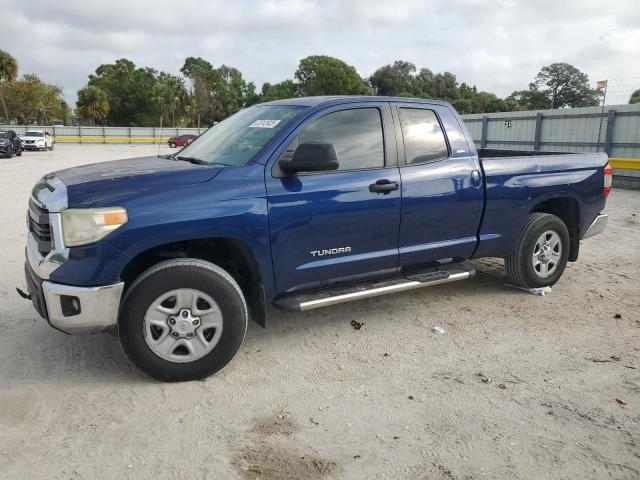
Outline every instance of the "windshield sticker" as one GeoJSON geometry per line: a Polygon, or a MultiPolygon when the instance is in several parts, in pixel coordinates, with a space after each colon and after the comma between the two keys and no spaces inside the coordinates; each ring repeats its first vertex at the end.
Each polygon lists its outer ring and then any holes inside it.
{"type": "Polygon", "coordinates": [[[273,128],[280,123],[280,120],[255,120],[250,126],[249,124],[249,128],[273,128]]]}

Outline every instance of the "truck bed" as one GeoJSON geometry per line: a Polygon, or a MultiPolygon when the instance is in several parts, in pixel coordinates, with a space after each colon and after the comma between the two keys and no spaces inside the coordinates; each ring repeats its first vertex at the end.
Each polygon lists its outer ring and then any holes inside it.
{"type": "Polygon", "coordinates": [[[478,149],[478,155],[480,159],[489,158],[516,157],[530,156],[563,155],[583,155],[582,153],[568,152],[552,152],[544,151],[522,150],[494,149],[478,149]]]}
{"type": "Polygon", "coordinates": [[[555,198],[566,198],[560,209],[576,210],[579,218],[576,227],[581,235],[604,207],[605,199],[602,193],[604,181],[604,168],[608,160],[606,153],[577,153],[482,149],[477,151],[483,168],[485,187],[485,208],[479,232],[479,245],[474,257],[493,256],[503,256],[514,248],[518,236],[527,214],[545,203],[553,202],[555,198]]]}

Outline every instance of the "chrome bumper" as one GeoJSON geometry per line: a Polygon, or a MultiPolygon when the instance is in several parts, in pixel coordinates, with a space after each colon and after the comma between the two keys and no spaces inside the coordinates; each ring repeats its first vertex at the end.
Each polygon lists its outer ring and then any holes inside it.
{"type": "MultiPolygon", "coordinates": [[[[31,289],[40,290],[46,306],[46,313],[36,307],[40,314],[48,320],[51,326],[68,334],[85,334],[103,331],[116,325],[124,283],[93,287],[79,287],[60,284],[49,281],[50,274],[66,261],[68,254],[68,249],[64,248],[54,249],[44,258],[37,250],[37,242],[29,232],[26,250],[26,255],[33,279],[31,283],[31,289]],[[41,287],[37,286],[41,281],[41,287]]],[[[50,214],[52,227],[55,238],[57,229],[56,224],[58,214],[50,214]]],[[[32,296],[38,293],[30,291],[32,296]]]]}
{"type": "Polygon", "coordinates": [[[608,220],[608,214],[599,214],[594,220],[585,233],[581,238],[584,239],[597,235],[601,233],[605,230],[608,220]]]}
{"type": "Polygon", "coordinates": [[[55,328],[70,334],[88,334],[103,331],[115,326],[117,321],[120,302],[124,286],[123,282],[110,285],[94,287],[80,287],[58,284],[45,280],[42,284],[42,289],[47,309],[49,323],[55,328]]]}

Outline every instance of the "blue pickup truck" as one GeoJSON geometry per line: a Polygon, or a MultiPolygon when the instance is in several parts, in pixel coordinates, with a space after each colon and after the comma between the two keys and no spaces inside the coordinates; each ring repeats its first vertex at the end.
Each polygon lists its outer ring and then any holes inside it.
{"type": "Polygon", "coordinates": [[[205,377],[227,365],[243,342],[249,318],[265,327],[268,304],[289,311],[301,311],[391,293],[467,279],[475,272],[465,261],[483,257],[503,257],[509,282],[527,288],[550,286],[559,280],[568,261],[577,261],[581,239],[601,233],[608,219],[602,213],[612,180],[607,155],[477,150],[458,113],[446,102],[391,97],[311,97],[271,102],[247,108],[221,122],[174,155],[105,162],[68,169],[46,175],[34,187],[29,201],[26,276],[29,296],[40,315],[54,328],[71,334],[116,329],[125,354],[140,368],[160,380],[175,381],[205,377]]]}

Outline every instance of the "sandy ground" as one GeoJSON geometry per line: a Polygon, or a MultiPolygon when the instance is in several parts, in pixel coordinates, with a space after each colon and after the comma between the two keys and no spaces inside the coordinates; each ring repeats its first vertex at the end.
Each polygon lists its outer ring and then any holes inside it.
{"type": "Polygon", "coordinates": [[[137,371],[127,360],[113,336],[69,337],[50,328],[14,290],[23,286],[24,218],[30,187],[44,173],[72,165],[157,152],[157,146],[57,146],[55,152],[27,153],[21,158],[0,161],[3,183],[2,274],[0,278],[1,321],[0,352],[0,478],[239,478],[284,479],[391,478],[420,479],[640,479],[640,192],[614,190],[607,205],[611,218],[607,232],[583,242],[581,256],[547,296],[539,297],[503,287],[505,278],[498,260],[477,261],[479,275],[473,280],[299,314],[273,312],[266,331],[251,323],[242,351],[223,372],[205,381],[179,384],[156,383],[137,371]],[[364,323],[359,331],[351,327],[351,320],[364,323]],[[436,324],[446,330],[441,335],[431,331],[436,324]]]}

